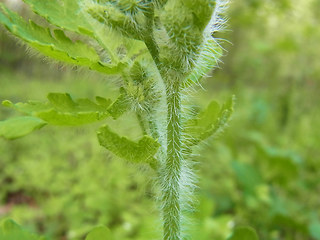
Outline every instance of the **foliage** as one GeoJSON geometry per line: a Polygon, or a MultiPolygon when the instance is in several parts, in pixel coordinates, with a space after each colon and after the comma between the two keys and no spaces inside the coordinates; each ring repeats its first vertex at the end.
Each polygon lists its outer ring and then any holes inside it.
{"type": "Polygon", "coordinates": [[[192,160],[192,147],[223,130],[229,121],[234,105],[233,98],[220,108],[217,104],[216,112],[213,117],[208,111],[192,116],[187,120],[188,114],[183,108],[183,97],[189,96],[188,90],[200,81],[217,62],[222,52],[218,42],[212,35],[222,28],[222,14],[228,2],[223,0],[201,0],[196,3],[192,1],[172,0],[161,2],[154,0],[147,1],[129,0],[109,1],[71,0],[44,2],[25,0],[35,13],[43,17],[51,24],[48,28],[38,25],[33,20],[26,21],[18,14],[10,10],[4,4],[0,5],[0,22],[14,35],[44,55],[68,64],[72,64],[109,75],[118,75],[120,79],[120,96],[114,101],[101,97],[96,97],[96,102],[86,99],[75,100],[67,93],[48,93],[48,102],[13,103],[7,100],[2,104],[29,116],[10,119],[1,122],[0,135],[8,139],[12,139],[24,136],[46,125],[81,125],[103,120],[110,116],[117,119],[128,111],[136,114],[143,135],[138,142],[122,136],[106,124],[97,131],[99,144],[115,155],[134,163],[148,163],[157,172],[160,189],[160,202],[163,221],[163,240],[179,240],[185,238],[182,231],[184,206],[188,199],[187,192],[192,192],[193,178],[193,169],[189,164],[192,160]],[[66,29],[74,33],[74,37],[68,36],[66,29]],[[158,116],[165,110],[165,118],[158,116]]]}
{"type": "MultiPolygon", "coordinates": [[[[215,76],[219,81],[208,81],[203,85],[207,90],[196,95],[197,104],[192,105],[192,113],[204,112],[197,106],[209,107],[209,98],[224,99],[233,94],[237,96],[236,112],[228,131],[217,141],[206,140],[200,149],[196,148],[195,153],[199,153],[195,167],[200,178],[200,187],[193,196],[200,201],[194,205],[195,210],[185,213],[193,218],[189,227],[193,239],[206,240],[211,239],[224,240],[231,236],[232,230],[238,226],[248,225],[256,229],[260,239],[285,240],[318,239],[320,213],[319,198],[319,115],[319,75],[317,66],[319,55],[319,32],[317,28],[319,21],[319,5],[317,0],[299,1],[269,1],[267,5],[259,1],[245,1],[232,1],[229,22],[231,31],[222,36],[234,43],[223,45],[229,52],[223,60],[223,69],[216,69],[215,76]]],[[[14,219],[32,231],[56,239],[81,240],[96,225],[108,226],[114,239],[161,239],[160,223],[157,219],[159,212],[152,203],[158,189],[151,186],[150,179],[157,179],[155,172],[143,165],[126,164],[115,156],[107,155],[99,149],[93,132],[100,127],[98,122],[92,126],[71,128],[67,131],[58,127],[46,127],[32,135],[10,142],[0,140],[0,215],[14,219]],[[21,196],[25,200],[18,201],[16,196],[21,196]],[[10,211],[3,210],[10,206],[10,211]]],[[[50,69],[36,58],[17,60],[11,60],[11,54],[16,53],[15,59],[25,55],[20,46],[11,47],[13,41],[0,31],[1,59],[1,99],[10,99],[14,102],[25,102],[29,99],[46,100],[46,92],[70,92],[73,100],[86,96],[89,100],[101,95],[114,100],[122,93],[112,91],[115,86],[93,74],[87,74],[82,70],[76,76],[69,69],[54,66],[50,69]],[[3,66],[14,66],[14,74],[3,66]]],[[[141,138],[141,130],[136,127],[139,123],[132,112],[128,111],[115,122],[110,117],[103,120],[121,136],[125,136],[136,141],[141,138]]],[[[0,108],[1,119],[16,116],[7,108],[0,108]]],[[[70,38],[75,36],[67,32],[70,38]]]]}

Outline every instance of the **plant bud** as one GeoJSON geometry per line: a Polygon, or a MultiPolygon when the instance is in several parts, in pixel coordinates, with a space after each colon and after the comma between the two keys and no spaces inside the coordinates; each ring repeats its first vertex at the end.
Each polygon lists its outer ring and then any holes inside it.
{"type": "Polygon", "coordinates": [[[95,19],[105,24],[110,26],[112,28],[117,30],[124,35],[135,39],[139,39],[141,38],[140,34],[141,30],[140,30],[139,26],[135,20],[137,19],[142,22],[142,17],[139,15],[144,15],[141,13],[134,17],[129,14],[131,13],[126,13],[121,10],[118,6],[109,2],[104,4],[94,3],[87,5],[87,12],[95,19]]]}
{"type": "Polygon", "coordinates": [[[167,61],[171,68],[176,67],[177,71],[188,72],[193,66],[203,40],[203,31],[210,19],[216,3],[212,0],[202,0],[198,1],[190,0],[171,0],[165,5],[163,14],[161,16],[162,22],[168,34],[169,42],[165,48],[164,46],[161,56],[165,65],[167,61]],[[170,59],[175,59],[174,67],[170,62],[170,59]]]}
{"type": "Polygon", "coordinates": [[[130,71],[126,80],[126,84],[125,88],[129,102],[130,102],[132,107],[139,111],[147,111],[152,108],[152,107],[160,98],[156,90],[154,77],[148,71],[146,67],[141,65],[139,62],[135,62],[130,70],[130,71]]]}
{"type": "Polygon", "coordinates": [[[132,0],[119,0],[118,3],[119,8],[123,11],[126,12],[127,12],[133,15],[143,12],[147,11],[150,7],[151,5],[150,1],[132,0]]]}

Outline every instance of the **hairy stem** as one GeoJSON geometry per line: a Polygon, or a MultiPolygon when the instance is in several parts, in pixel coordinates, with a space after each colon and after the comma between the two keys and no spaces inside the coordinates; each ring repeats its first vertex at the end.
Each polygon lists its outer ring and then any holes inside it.
{"type": "Polygon", "coordinates": [[[163,206],[162,211],[163,216],[164,240],[181,240],[181,218],[180,195],[180,184],[181,162],[181,131],[180,127],[181,117],[181,106],[180,85],[180,81],[175,79],[173,81],[167,84],[167,101],[168,107],[167,124],[167,156],[164,164],[163,179],[162,202],[163,206]]]}
{"type": "Polygon", "coordinates": [[[149,121],[148,121],[150,129],[151,135],[154,139],[158,139],[159,138],[159,134],[157,129],[155,120],[154,120],[152,115],[151,114],[149,121]]]}
{"type": "Polygon", "coordinates": [[[142,113],[136,113],[137,118],[141,129],[143,134],[143,135],[147,135],[147,130],[145,124],[144,119],[141,114],[142,113]]]}
{"type": "Polygon", "coordinates": [[[150,53],[157,67],[159,68],[160,63],[159,58],[159,50],[155,40],[154,37],[153,29],[154,25],[154,6],[152,6],[151,11],[146,14],[147,20],[146,28],[146,32],[144,41],[146,45],[146,46],[150,53]]]}

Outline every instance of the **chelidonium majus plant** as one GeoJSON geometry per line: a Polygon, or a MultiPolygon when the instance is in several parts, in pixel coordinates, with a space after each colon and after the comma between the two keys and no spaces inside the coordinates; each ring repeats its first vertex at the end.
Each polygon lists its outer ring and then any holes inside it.
{"type": "Polygon", "coordinates": [[[216,66],[223,52],[218,40],[213,35],[223,27],[224,22],[223,15],[228,0],[53,0],[48,1],[24,0],[34,12],[47,20],[53,27],[46,28],[24,19],[1,3],[0,21],[11,33],[44,55],[68,64],[85,67],[103,74],[119,76],[121,80],[119,84],[119,96],[113,100],[98,96],[94,101],[89,99],[75,99],[66,93],[49,93],[46,102],[31,101],[24,103],[13,103],[7,100],[2,105],[21,112],[23,116],[0,121],[0,136],[9,139],[19,138],[47,125],[76,126],[102,121],[108,118],[118,119],[126,112],[130,111],[136,114],[142,134],[138,142],[119,135],[116,130],[104,125],[98,129],[97,134],[100,145],[119,157],[137,164],[149,164],[158,175],[157,184],[161,187],[158,200],[162,215],[164,240],[177,240],[184,239],[183,223],[184,219],[183,213],[188,206],[189,197],[194,189],[193,154],[194,147],[200,144],[208,138],[221,133],[229,121],[233,108],[233,97],[222,105],[212,100],[206,109],[199,111],[192,111],[188,104],[203,78],[216,66]],[[80,40],[75,41],[68,36],[70,32],[83,36],[80,40]]]}

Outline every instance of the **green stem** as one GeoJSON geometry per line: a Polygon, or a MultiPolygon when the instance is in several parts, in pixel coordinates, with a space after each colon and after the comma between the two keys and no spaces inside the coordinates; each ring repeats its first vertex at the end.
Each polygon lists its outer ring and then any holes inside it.
{"type": "Polygon", "coordinates": [[[144,119],[141,114],[142,113],[138,113],[138,111],[136,114],[140,127],[142,131],[143,135],[147,135],[147,130],[145,124],[144,119]]]}
{"type": "Polygon", "coordinates": [[[163,184],[162,201],[163,207],[162,211],[164,223],[164,240],[181,240],[181,216],[180,195],[181,155],[181,131],[180,127],[181,121],[181,107],[180,80],[175,79],[167,83],[167,101],[168,107],[167,124],[167,155],[163,173],[163,184]]]}
{"type": "Polygon", "coordinates": [[[153,116],[151,114],[149,121],[148,121],[152,137],[155,139],[158,139],[159,138],[159,134],[156,126],[156,123],[153,116]]]}
{"type": "Polygon", "coordinates": [[[154,23],[154,6],[152,6],[152,7],[148,13],[146,13],[147,21],[145,32],[144,43],[145,41],[146,46],[150,53],[159,71],[160,62],[159,59],[159,48],[154,38],[154,29],[153,31],[154,23]]]}

